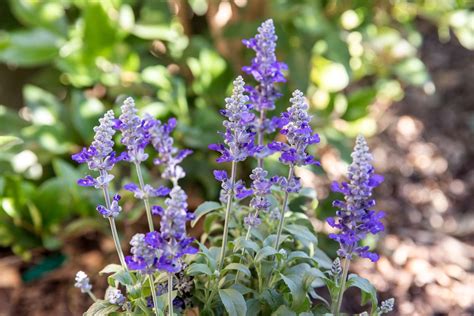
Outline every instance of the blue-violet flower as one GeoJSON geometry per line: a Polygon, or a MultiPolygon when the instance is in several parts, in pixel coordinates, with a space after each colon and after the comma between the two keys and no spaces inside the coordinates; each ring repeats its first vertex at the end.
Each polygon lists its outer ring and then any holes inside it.
{"type": "Polygon", "coordinates": [[[233,85],[234,86],[232,96],[225,99],[226,104],[225,109],[221,110],[221,114],[225,116],[228,120],[224,120],[223,124],[226,129],[223,134],[224,140],[224,144],[213,144],[209,145],[209,149],[220,152],[221,156],[216,161],[220,163],[233,161],[237,162],[245,160],[249,156],[253,156],[258,150],[254,143],[255,133],[253,130],[253,123],[255,116],[250,110],[249,99],[244,90],[244,82],[241,75],[234,80],[233,85]]]}
{"type": "Polygon", "coordinates": [[[369,246],[360,246],[359,243],[368,233],[375,234],[385,229],[380,220],[384,216],[384,212],[378,212],[370,209],[375,205],[375,200],[371,198],[373,189],[379,185],[383,181],[383,177],[374,173],[374,169],[371,164],[372,158],[367,143],[363,136],[359,135],[356,140],[356,143],[352,155],[352,163],[349,167],[348,172],[348,178],[349,182],[343,182],[340,184],[334,182],[331,187],[333,191],[343,193],[344,195],[344,201],[337,200],[333,202],[333,206],[338,208],[336,214],[338,218],[328,218],[327,221],[330,226],[339,229],[339,233],[329,235],[330,238],[340,243],[340,248],[338,251],[339,256],[351,259],[353,252],[361,257],[368,258],[374,262],[379,258],[377,254],[368,251],[369,246]]]}

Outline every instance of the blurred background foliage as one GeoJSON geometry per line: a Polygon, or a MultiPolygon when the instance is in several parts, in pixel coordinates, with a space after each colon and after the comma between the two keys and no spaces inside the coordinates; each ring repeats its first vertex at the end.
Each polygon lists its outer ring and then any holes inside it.
{"type": "MultiPolygon", "coordinates": [[[[185,184],[192,193],[191,206],[216,195],[219,185],[212,179],[213,155],[207,151],[207,145],[217,140],[221,122],[217,109],[222,107],[230,83],[252,56],[241,44],[241,39],[252,37],[262,20],[273,17],[279,38],[277,49],[278,57],[289,65],[288,83],[282,87],[285,96],[278,103],[278,109],[286,108],[289,92],[297,88],[306,92],[312,108],[315,126],[323,138],[317,152],[336,150],[341,159],[348,161],[352,139],[358,132],[370,136],[377,133],[376,119],[394,102],[403,99],[406,86],[416,86],[430,94],[436,89],[418,53],[422,38],[415,26],[415,19],[425,19],[437,25],[440,39],[447,40],[453,33],[466,48],[474,49],[474,13],[470,11],[467,0],[363,0],[284,0],[264,1],[236,0],[231,1],[181,0],[12,0],[0,2],[0,196],[0,246],[9,247],[27,260],[34,249],[58,250],[65,238],[86,226],[101,229],[101,221],[96,221],[95,206],[99,198],[95,193],[78,188],[74,181],[86,172],[70,163],[70,155],[89,143],[93,136],[92,128],[105,110],[114,107],[126,94],[135,97],[140,109],[163,119],[174,116],[180,121],[176,137],[179,144],[193,149],[196,153],[186,161],[187,179],[185,184]]],[[[328,203],[321,203],[320,210],[332,210],[328,203]]]]}

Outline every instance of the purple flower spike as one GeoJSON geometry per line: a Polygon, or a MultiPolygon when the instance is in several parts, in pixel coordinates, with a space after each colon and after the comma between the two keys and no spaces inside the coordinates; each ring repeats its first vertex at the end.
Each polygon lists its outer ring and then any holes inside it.
{"type": "Polygon", "coordinates": [[[151,139],[147,129],[148,125],[140,119],[140,118],[137,114],[137,110],[134,101],[131,97],[128,97],[121,107],[121,113],[118,124],[116,121],[115,126],[121,131],[122,135],[121,141],[127,148],[127,160],[134,163],[140,163],[148,158],[148,154],[143,151],[151,139]]]}
{"type": "Polygon", "coordinates": [[[95,135],[94,140],[89,148],[83,148],[79,153],[72,155],[72,159],[79,163],[87,163],[90,170],[104,172],[111,170],[115,163],[115,154],[113,150],[114,142],[112,139],[115,133],[114,124],[114,116],[113,111],[109,110],[102,118],[99,119],[99,125],[94,128],[95,135]]]}
{"type": "Polygon", "coordinates": [[[319,162],[316,161],[313,156],[306,152],[308,146],[319,142],[319,137],[317,134],[313,134],[312,128],[310,126],[311,117],[308,113],[308,105],[302,92],[298,90],[294,91],[290,100],[291,106],[282,115],[281,120],[284,124],[280,132],[287,137],[287,143],[277,142],[273,142],[268,145],[268,148],[274,151],[281,151],[280,161],[285,164],[296,166],[313,165],[311,164],[319,165],[319,162]]]}
{"type": "Polygon", "coordinates": [[[167,123],[163,123],[155,119],[150,130],[151,142],[158,154],[157,158],[154,159],[154,164],[159,165],[164,167],[161,175],[164,179],[168,179],[175,182],[184,177],[185,175],[183,168],[179,165],[186,157],[192,153],[190,149],[178,150],[174,145],[174,141],[170,134],[172,133],[176,126],[176,119],[170,118],[167,123]]]}
{"type": "Polygon", "coordinates": [[[371,198],[373,188],[377,186],[383,181],[383,177],[378,175],[374,174],[374,169],[371,164],[372,156],[369,151],[366,141],[363,136],[358,135],[352,156],[353,160],[348,170],[348,182],[342,182],[341,184],[333,183],[331,187],[333,191],[343,193],[344,195],[344,201],[334,201],[333,205],[340,209],[336,212],[337,218],[328,218],[327,221],[330,226],[338,229],[340,233],[328,235],[330,238],[339,242],[340,246],[338,253],[341,257],[345,257],[351,259],[353,252],[361,257],[367,258],[374,262],[378,260],[378,255],[369,251],[367,246],[363,247],[358,244],[369,233],[374,235],[384,230],[384,227],[380,220],[384,217],[384,212],[377,212],[370,209],[375,205],[375,201],[371,198]]]}
{"type": "Polygon", "coordinates": [[[87,187],[90,186],[94,186],[98,183],[97,182],[92,176],[89,175],[85,177],[78,180],[77,183],[78,185],[87,187]]]}
{"type": "MultiPolygon", "coordinates": [[[[277,61],[275,54],[276,43],[277,39],[273,22],[270,18],[258,28],[258,33],[255,37],[248,40],[242,40],[243,44],[249,48],[255,51],[256,55],[252,60],[251,65],[243,67],[242,70],[248,74],[253,76],[258,83],[257,87],[246,86],[246,88],[249,93],[251,103],[257,111],[268,110],[273,110],[275,107],[275,100],[281,96],[274,83],[285,82],[283,71],[287,69],[286,64],[277,61]]],[[[267,123],[271,123],[269,120],[267,123]]]]}
{"type": "Polygon", "coordinates": [[[222,123],[226,129],[223,134],[224,138],[224,144],[215,144],[209,145],[209,149],[217,151],[222,154],[216,161],[220,163],[233,161],[237,162],[245,160],[249,156],[253,156],[258,150],[254,143],[255,133],[252,131],[253,127],[254,114],[250,113],[250,107],[247,103],[249,99],[244,90],[244,81],[240,76],[233,81],[233,92],[231,97],[226,98],[226,108],[221,112],[227,119],[222,123]]]}

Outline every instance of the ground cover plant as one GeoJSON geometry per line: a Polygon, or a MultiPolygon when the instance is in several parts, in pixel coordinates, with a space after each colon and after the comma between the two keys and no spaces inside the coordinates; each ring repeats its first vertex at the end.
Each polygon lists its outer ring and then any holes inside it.
{"type": "Polygon", "coordinates": [[[361,289],[362,305],[371,302],[366,314],[380,315],[391,311],[395,302],[391,299],[378,303],[376,291],[369,281],[355,274],[348,275],[350,261],[357,256],[376,262],[379,256],[362,243],[366,235],[383,232],[383,212],[375,211],[372,190],[383,181],[383,177],[375,173],[370,152],[364,137],[359,135],[356,140],[346,182],[333,183],[331,190],[343,194],[344,199],[333,202],[337,214],[327,222],[336,230],[329,237],[339,243],[338,257],[333,261],[318,247],[317,238],[310,221],[304,213],[294,212],[287,206],[300,197],[306,197],[305,205],[310,205],[315,196],[310,188],[303,188],[294,171],[298,168],[320,165],[312,153],[320,137],[313,131],[307,102],[302,92],[295,89],[285,112],[274,114],[275,103],[281,96],[278,85],[285,82],[284,72],[288,67],[276,59],[275,48],[277,38],[272,20],[267,20],[259,28],[256,36],[242,42],[256,53],[250,64],[242,69],[253,84],[246,85],[241,75],[234,79],[231,96],[225,99],[225,107],[219,112],[224,116],[222,142],[208,146],[219,154],[217,163],[230,166],[230,175],[224,168],[213,171],[213,177],[222,184],[219,201],[206,201],[192,213],[188,211],[187,195],[178,182],[186,175],[181,163],[192,151],[176,147],[171,134],[178,123],[173,117],[164,123],[147,114],[139,117],[133,98],[124,99],[118,119],[110,109],[99,121],[92,144],[72,157],[77,163],[86,164],[91,173],[78,180],[78,185],[97,188],[103,195],[104,201],[96,209],[109,223],[120,264],[109,264],[99,273],[107,275],[109,287],[103,299],[98,299],[85,272],[77,272],[75,286],[89,295],[94,302],[84,315],[122,314],[127,315],[175,315],[193,309],[204,315],[299,315],[340,314],[345,290],[350,286],[361,289]],[[136,233],[131,239],[129,255],[124,254],[115,222],[122,212],[121,196],[115,192],[123,189],[143,202],[149,231],[136,233]],[[127,165],[135,175],[136,182],[121,184],[114,176],[114,166],[127,165]],[[151,179],[145,184],[144,163],[151,157],[162,173],[158,182],[151,179]],[[187,223],[194,225],[204,218],[204,232],[198,241],[187,235],[187,223]],[[287,176],[269,173],[265,168],[267,162],[276,161],[287,171],[287,176]],[[255,167],[247,178],[238,168],[245,160],[255,160],[255,167]],[[320,288],[328,288],[329,299],[319,295],[320,288]],[[159,222],[159,227],[155,227],[155,216],[159,222]]]}

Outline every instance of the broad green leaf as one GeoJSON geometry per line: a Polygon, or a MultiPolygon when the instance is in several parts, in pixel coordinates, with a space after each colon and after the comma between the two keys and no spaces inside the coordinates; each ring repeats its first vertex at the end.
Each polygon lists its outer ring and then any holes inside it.
{"type": "Polygon", "coordinates": [[[247,305],[245,300],[241,293],[234,289],[229,288],[229,289],[219,289],[219,295],[224,306],[229,315],[230,316],[246,316],[247,312],[247,305]]]}
{"type": "Polygon", "coordinates": [[[122,266],[118,264],[108,264],[107,266],[102,269],[99,273],[100,274],[106,274],[115,273],[123,270],[122,266]]]}
{"type": "Polygon", "coordinates": [[[281,305],[278,309],[271,314],[271,316],[297,316],[297,314],[285,305],[281,305]]]}
{"type": "Polygon", "coordinates": [[[200,263],[193,263],[188,267],[187,272],[188,275],[194,276],[199,274],[212,275],[213,273],[208,266],[208,265],[200,263]]]}
{"type": "Polygon", "coordinates": [[[15,17],[25,25],[36,27],[42,27],[51,31],[59,35],[66,36],[68,31],[67,22],[65,16],[65,7],[61,2],[46,1],[16,0],[9,0],[11,10],[15,17]]]}
{"type": "Polygon", "coordinates": [[[309,246],[309,244],[317,244],[317,237],[305,226],[293,224],[291,225],[287,225],[285,226],[285,230],[294,236],[298,241],[302,242],[305,246],[309,246]]]}
{"type": "Polygon", "coordinates": [[[285,305],[281,305],[277,310],[272,313],[272,316],[295,316],[298,315],[287,306],[285,305]]]}
{"type": "Polygon", "coordinates": [[[370,298],[371,304],[372,304],[371,313],[374,313],[377,307],[378,303],[376,290],[374,286],[366,279],[359,276],[355,274],[351,274],[348,278],[347,285],[346,283],[346,288],[352,287],[353,286],[359,288],[362,292],[362,300],[361,304],[365,304],[367,300],[367,297],[370,298]]]}
{"type": "Polygon", "coordinates": [[[258,251],[255,257],[255,262],[259,262],[263,260],[265,258],[272,255],[275,255],[277,252],[274,248],[269,246],[266,246],[264,247],[258,251]]]}
{"type": "Polygon", "coordinates": [[[112,278],[118,282],[124,285],[133,285],[133,278],[130,272],[128,271],[120,270],[122,271],[119,271],[110,276],[112,278]]]}
{"type": "Polygon", "coordinates": [[[235,244],[234,248],[236,252],[237,250],[241,249],[252,250],[252,251],[257,252],[260,248],[258,244],[251,240],[247,240],[243,237],[240,237],[235,240],[235,244]]]}
{"type": "Polygon", "coordinates": [[[315,253],[313,258],[318,262],[319,268],[323,268],[327,270],[331,268],[332,264],[332,260],[321,250],[322,249],[316,248],[315,253]]]}
{"type": "Polygon", "coordinates": [[[108,315],[116,311],[120,308],[118,305],[111,304],[108,302],[104,300],[98,300],[90,306],[88,310],[84,313],[84,316],[93,316],[104,315],[108,315]]]}
{"type": "Polygon", "coordinates": [[[194,227],[199,220],[200,218],[209,213],[218,209],[222,208],[222,204],[215,202],[211,201],[207,201],[198,206],[194,213],[195,219],[191,222],[191,226],[194,227]]]}
{"type": "Polygon", "coordinates": [[[251,276],[251,273],[248,267],[242,264],[238,263],[231,263],[226,266],[225,266],[223,270],[237,270],[247,275],[247,276],[251,276]]]}
{"type": "Polygon", "coordinates": [[[48,30],[39,28],[28,30],[15,31],[8,33],[0,33],[0,61],[9,64],[20,66],[36,66],[44,64],[54,59],[57,55],[62,42],[62,39],[48,30]]]}
{"type": "Polygon", "coordinates": [[[0,135],[0,149],[1,151],[5,151],[14,146],[23,143],[23,140],[20,138],[15,136],[11,136],[7,135],[3,136],[0,135]]]}
{"type": "Polygon", "coordinates": [[[63,106],[53,94],[36,86],[30,85],[26,85],[23,90],[23,94],[32,119],[33,124],[38,125],[54,125],[58,124],[62,125],[62,122],[60,122],[60,115],[63,110],[63,106]]]}
{"type": "Polygon", "coordinates": [[[345,120],[350,121],[354,121],[363,117],[368,114],[369,107],[374,101],[377,94],[377,90],[371,87],[367,88],[363,88],[359,89],[352,93],[348,96],[347,105],[347,109],[342,117],[345,120]]]}

